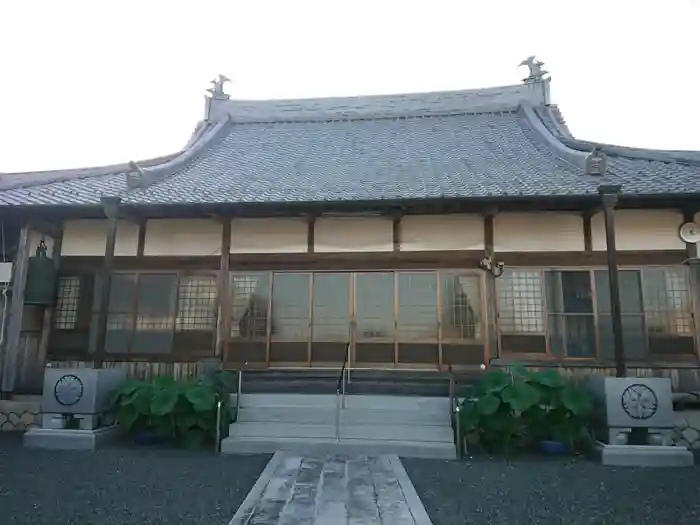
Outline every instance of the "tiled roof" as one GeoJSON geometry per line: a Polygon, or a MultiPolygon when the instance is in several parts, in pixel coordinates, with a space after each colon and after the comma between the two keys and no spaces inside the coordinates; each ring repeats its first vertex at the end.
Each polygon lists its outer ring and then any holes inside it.
{"type": "MultiPolygon", "coordinates": [[[[219,106],[212,105],[207,124],[199,126],[196,137],[182,153],[141,165],[148,179],[139,188],[127,184],[128,165],[93,171],[58,172],[41,181],[37,174],[26,178],[27,183],[8,186],[0,175],[0,205],[98,204],[100,196],[119,195],[128,204],[242,203],[273,203],[428,199],[444,197],[458,198],[585,195],[596,193],[601,178],[584,175],[584,161],[594,144],[573,139],[556,107],[547,106],[546,85],[542,83],[484,90],[392,96],[269,102],[216,101],[219,106]]],[[[653,151],[603,145],[609,157],[607,182],[621,184],[624,194],[700,194],[700,153],[653,151]]]]}

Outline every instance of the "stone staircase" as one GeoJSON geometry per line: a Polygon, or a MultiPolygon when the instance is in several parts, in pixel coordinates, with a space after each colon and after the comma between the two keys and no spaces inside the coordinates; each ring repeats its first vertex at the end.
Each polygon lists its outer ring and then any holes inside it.
{"type": "Polygon", "coordinates": [[[351,394],[345,395],[345,408],[337,409],[338,399],[334,393],[248,393],[244,390],[239,403],[238,420],[230,426],[229,436],[222,441],[221,453],[228,454],[272,453],[279,451],[318,454],[395,454],[404,457],[455,459],[456,453],[450,421],[450,402],[448,397],[405,395],[351,394]]]}
{"type": "MultiPolygon", "coordinates": [[[[401,395],[432,397],[447,397],[449,393],[449,380],[447,374],[433,371],[382,370],[352,369],[350,381],[346,384],[346,394],[401,395]]],[[[244,393],[292,393],[315,394],[333,394],[337,391],[339,369],[286,369],[246,370],[243,375],[244,393]]],[[[461,391],[482,373],[478,371],[472,374],[462,373],[454,378],[457,380],[455,395],[462,395],[461,391]]]]}

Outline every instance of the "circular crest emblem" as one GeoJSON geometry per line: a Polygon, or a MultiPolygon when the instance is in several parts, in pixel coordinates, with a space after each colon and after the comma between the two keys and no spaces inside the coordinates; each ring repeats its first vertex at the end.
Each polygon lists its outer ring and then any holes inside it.
{"type": "Polygon", "coordinates": [[[658,398],[654,391],[646,385],[642,384],[632,384],[624,390],[621,396],[621,404],[624,411],[630,418],[638,420],[645,420],[650,418],[656,414],[658,407],[658,398]]]}
{"type": "Polygon", "coordinates": [[[78,403],[82,399],[84,391],[84,385],[78,376],[71,374],[67,374],[58,379],[54,387],[54,397],[58,403],[64,406],[72,406],[78,403]]]}

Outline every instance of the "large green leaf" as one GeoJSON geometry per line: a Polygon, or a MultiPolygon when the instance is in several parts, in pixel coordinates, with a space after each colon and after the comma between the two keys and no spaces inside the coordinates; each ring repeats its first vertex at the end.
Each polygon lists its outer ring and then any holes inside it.
{"type": "Polygon", "coordinates": [[[110,393],[110,403],[114,406],[121,404],[123,398],[129,397],[133,392],[142,387],[145,383],[142,381],[132,379],[128,379],[123,382],[115,389],[110,393]]]}
{"type": "Polygon", "coordinates": [[[163,437],[172,438],[175,436],[175,429],[173,423],[173,418],[169,415],[165,415],[161,416],[152,416],[150,419],[150,425],[152,429],[156,432],[156,434],[163,437]]]}
{"type": "Polygon", "coordinates": [[[592,403],[590,395],[585,391],[579,388],[572,387],[568,387],[561,391],[561,401],[566,408],[572,413],[577,416],[584,416],[590,413],[592,409],[592,403]]]}
{"type": "Polygon", "coordinates": [[[514,411],[521,413],[538,404],[540,400],[540,393],[535,387],[523,382],[517,382],[504,389],[501,395],[504,402],[511,406],[514,411]]]}
{"type": "Polygon", "coordinates": [[[216,406],[216,393],[212,389],[199,385],[186,389],[185,396],[192,405],[195,411],[200,412],[210,411],[216,406]]]}
{"type": "Polygon", "coordinates": [[[137,409],[139,413],[146,415],[150,414],[151,410],[151,404],[153,396],[153,388],[149,385],[144,385],[143,387],[136,390],[131,394],[129,398],[125,398],[125,401],[127,401],[137,409]]]}
{"type": "Polygon", "coordinates": [[[494,394],[500,392],[513,381],[512,380],[511,376],[505,372],[499,370],[486,373],[477,385],[476,390],[481,393],[488,394],[494,394]]]}
{"type": "Polygon", "coordinates": [[[172,413],[179,398],[179,391],[174,388],[163,388],[155,391],[151,403],[151,413],[158,416],[164,415],[172,413]]]}
{"type": "Polygon", "coordinates": [[[176,424],[178,428],[182,430],[186,430],[196,426],[198,422],[198,417],[196,412],[192,411],[187,411],[189,412],[178,413],[176,419],[176,424]]]}
{"type": "Polygon", "coordinates": [[[508,366],[508,368],[511,375],[517,378],[525,380],[529,380],[533,378],[534,373],[529,370],[523,365],[519,363],[516,363],[508,366]]]}
{"type": "Polygon", "coordinates": [[[487,394],[476,401],[476,409],[480,415],[488,416],[496,412],[501,404],[500,399],[496,396],[491,394],[487,394]]]}
{"type": "Polygon", "coordinates": [[[476,410],[472,408],[472,410],[460,410],[459,415],[459,421],[460,431],[464,434],[468,434],[476,429],[479,425],[479,414],[476,410]]]}
{"type": "Polygon", "coordinates": [[[565,383],[563,378],[557,371],[553,370],[544,370],[533,373],[530,380],[541,385],[551,388],[559,388],[563,387],[565,383]]]}
{"type": "Polygon", "coordinates": [[[169,389],[178,387],[178,382],[174,378],[170,376],[158,376],[154,379],[153,384],[156,389],[169,389]]]}
{"type": "Polygon", "coordinates": [[[127,405],[119,407],[116,417],[119,423],[127,432],[131,431],[134,426],[139,418],[139,413],[134,405],[127,405]]]}

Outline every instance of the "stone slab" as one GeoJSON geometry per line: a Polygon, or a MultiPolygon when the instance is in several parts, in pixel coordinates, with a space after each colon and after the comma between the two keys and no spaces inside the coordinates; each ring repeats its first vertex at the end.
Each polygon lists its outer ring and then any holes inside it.
{"type": "Polygon", "coordinates": [[[23,442],[25,447],[58,450],[93,450],[113,443],[122,436],[122,430],[116,425],[93,430],[52,429],[39,427],[28,430],[24,435],[23,442]]]}
{"type": "Polygon", "coordinates": [[[694,464],[694,457],[691,451],[684,447],[676,446],[645,446],[623,445],[601,445],[601,460],[603,465],[610,466],[651,467],[692,467],[694,464]]]}
{"type": "Polygon", "coordinates": [[[314,456],[300,456],[278,452],[273,457],[228,525],[300,525],[432,525],[430,520],[409,478],[398,457],[393,455],[369,456],[320,455],[314,456]]]}
{"type": "Polygon", "coordinates": [[[454,443],[377,440],[353,439],[321,439],[270,437],[265,438],[257,437],[244,438],[238,437],[229,437],[222,440],[221,449],[221,454],[253,454],[274,453],[278,451],[283,451],[303,455],[370,455],[395,454],[402,457],[452,460],[456,459],[456,449],[454,443]]]}

